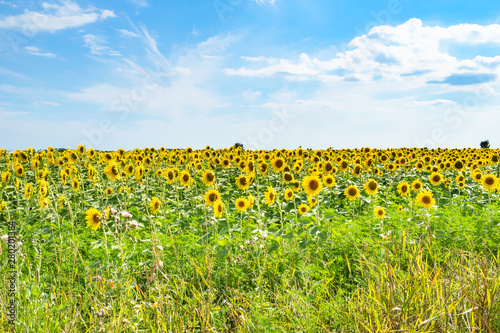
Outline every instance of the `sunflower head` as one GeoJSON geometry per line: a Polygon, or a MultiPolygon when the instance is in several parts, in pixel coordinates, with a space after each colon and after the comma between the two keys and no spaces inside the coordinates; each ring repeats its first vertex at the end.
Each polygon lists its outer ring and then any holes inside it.
{"type": "Polygon", "coordinates": [[[95,208],[91,208],[87,210],[86,215],[87,227],[90,227],[93,231],[97,230],[100,226],[102,218],[102,214],[96,209],[95,208]]]}
{"type": "Polygon", "coordinates": [[[419,192],[416,198],[416,200],[417,204],[425,208],[430,208],[435,205],[435,200],[433,197],[433,193],[430,191],[421,191],[423,192],[419,192]]]}
{"type": "Polygon", "coordinates": [[[378,219],[380,219],[384,217],[386,213],[384,209],[381,207],[376,207],[374,210],[374,216],[378,219]]]}
{"type": "Polygon", "coordinates": [[[305,177],[302,182],[302,185],[307,195],[311,196],[315,196],[320,192],[322,188],[322,184],[318,176],[316,175],[311,175],[305,177]]]}
{"type": "Polygon", "coordinates": [[[274,202],[276,198],[276,193],[273,187],[268,185],[267,190],[264,195],[265,199],[265,203],[269,206],[271,206],[274,202]]]}
{"type": "Polygon", "coordinates": [[[159,210],[161,206],[161,202],[157,197],[153,197],[151,201],[149,202],[149,206],[152,214],[156,214],[158,210],[159,210]]]}
{"type": "Polygon", "coordinates": [[[235,206],[238,211],[242,212],[246,210],[249,206],[249,203],[247,199],[245,198],[239,198],[235,200],[235,206]]]}
{"type": "Polygon", "coordinates": [[[287,188],[284,193],[284,197],[286,201],[291,201],[289,200],[293,199],[293,197],[294,193],[292,189],[288,188],[287,188]]]}
{"type": "Polygon", "coordinates": [[[405,196],[409,193],[410,189],[410,184],[407,182],[402,182],[398,184],[397,191],[401,196],[405,196]]]}
{"type": "Polygon", "coordinates": [[[224,207],[223,203],[219,198],[214,204],[213,206],[214,214],[215,217],[218,218],[222,217],[224,209],[224,207]]]}
{"type": "Polygon", "coordinates": [[[299,214],[303,215],[304,214],[308,212],[309,210],[309,206],[306,204],[301,204],[300,206],[299,204],[298,210],[299,214]]]}
{"type": "Polygon", "coordinates": [[[359,197],[360,193],[360,192],[356,186],[352,185],[349,185],[344,191],[344,195],[350,200],[354,200],[359,197]]]}
{"type": "Polygon", "coordinates": [[[373,195],[377,193],[378,189],[378,183],[373,179],[369,179],[364,185],[364,187],[366,191],[369,195],[373,195]]]}
{"type": "Polygon", "coordinates": [[[205,204],[209,206],[213,206],[217,200],[219,200],[221,196],[218,190],[212,189],[211,189],[207,191],[204,196],[205,204]]]}

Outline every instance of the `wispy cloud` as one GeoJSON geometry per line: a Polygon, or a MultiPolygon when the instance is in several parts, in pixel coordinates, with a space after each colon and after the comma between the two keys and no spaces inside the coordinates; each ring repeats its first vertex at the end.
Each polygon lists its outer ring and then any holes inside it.
{"type": "Polygon", "coordinates": [[[8,16],[0,21],[0,28],[18,30],[30,35],[34,35],[40,32],[47,31],[52,33],[62,29],[78,27],[87,24],[108,18],[117,16],[110,10],[98,10],[93,7],[85,9],[81,8],[77,3],[70,0],[65,0],[61,5],[45,3],[42,4],[43,10],[39,12],[26,10],[23,14],[15,16],[8,16]]]}
{"type": "Polygon", "coordinates": [[[49,52],[43,53],[45,52],[40,52],[39,48],[31,46],[26,46],[25,49],[29,54],[38,56],[54,58],[57,55],[53,53],[47,53],[49,52]]]}
{"type": "Polygon", "coordinates": [[[132,31],[124,29],[115,29],[124,37],[137,37],[140,36],[136,33],[132,31]]]}
{"type": "Polygon", "coordinates": [[[108,44],[104,37],[91,34],[87,34],[83,36],[83,38],[85,44],[90,50],[92,54],[99,55],[122,56],[120,52],[114,50],[107,45],[108,44]]]}
{"type": "Polygon", "coordinates": [[[144,8],[149,6],[148,1],[146,0],[130,0],[128,1],[132,3],[138,8],[144,8]]]}
{"type": "Polygon", "coordinates": [[[0,73],[7,75],[12,76],[23,79],[27,79],[27,77],[25,75],[9,70],[2,67],[0,67],[0,73]]]}
{"type": "Polygon", "coordinates": [[[12,8],[16,8],[19,7],[15,4],[14,3],[2,0],[0,2],[0,4],[10,6],[12,8]]]}

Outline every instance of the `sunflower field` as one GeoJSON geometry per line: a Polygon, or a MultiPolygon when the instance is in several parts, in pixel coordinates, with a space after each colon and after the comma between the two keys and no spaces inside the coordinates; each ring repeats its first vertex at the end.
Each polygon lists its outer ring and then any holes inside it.
{"type": "Polygon", "coordinates": [[[32,332],[500,332],[500,150],[496,149],[321,149],[244,150],[241,146],[222,149],[161,149],[150,148],[105,152],[79,146],[73,150],[0,150],[0,277],[1,331],[32,332]],[[15,298],[8,294],[13,269],[15,273],[15,298]],[[16,320],[10,320],[8,308],[14,303],[16,320]],[[10,244],[15,241],[15,270],[10,244]]]}

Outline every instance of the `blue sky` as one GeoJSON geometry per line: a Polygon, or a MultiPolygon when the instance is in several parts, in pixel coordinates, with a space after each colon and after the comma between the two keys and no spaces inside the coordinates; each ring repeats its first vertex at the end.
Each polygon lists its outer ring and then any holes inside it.
{"type": "Polygon", "coordinates": [[[312,148],[399,147],[478,147],[481,140],[489,139],[492,147],[500,147],[500,84],[500,5],[493,1],[478,3],[459,0],[424,1],[408,0],[363,1],[249,0],[169,1],[138,0],[102,1],[70,0],[18,1],[0,0],[0,146],[9,150],[30,147],[42,149],[48,146],[73,148],[80,144],[98,149],[132,149],[136,147],[228,147],[239,141],[253,149],[294,148],[299,146],[312,148]]]}

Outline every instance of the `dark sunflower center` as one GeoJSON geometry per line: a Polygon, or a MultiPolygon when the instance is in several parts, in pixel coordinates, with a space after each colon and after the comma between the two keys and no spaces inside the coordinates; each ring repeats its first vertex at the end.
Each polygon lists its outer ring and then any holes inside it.
{"type": "Polygon", "coordinates": [[[216,201],[218,197],[216,193],[210,193],[208,197],[211,202],[215,202],[216,201]]]}
{"type": "Polygon", "coordinates": [[[329,178],[331,177],[327,178],[326,177],[326,181],[328,184],[332,184],[333,182],[333,178],[329,178]]]}
{"type": "Polygon", "coordinates": [[[214,178],[214,175],[211,173],[207,173],[206,177],[207,181],[211,182],[214,178]]]}
{"type": "Polygon", "coordinates": [[[239,207],[242,208],[246,205],[245,204],[244,201],[239,201],[238,204],[239,207]]]}
{"type": "Polygon", "coordinates": [[[373,191],[377,189],[377,183],[373,181],[368,184],[368,188],[373,191]]]}
{"type": "Polygon", "coordinates": [[[241,177],[239,181],[242,186],[245,186],[247,183],[246,177],[241,177]]]}
{"type": "Polygon", "coordinates": [[[494,178],[492,177],[486,177],[485,182],[487,185],[493,185],[494,183],[494,178]]]}
{"type": "Polygon", "coordinates": [[[313,179],[313,181],[312,179],[309,183],[309,188],[314,191],[315,190],[319,187],[319,185],[318,181],[313,179]]]}
{"type": "Polygon", "coordinates": [[[333,168],[331,164],[332,163],[327,163],[325,166],[325,170],[328,172],[332,170],[333,168]]]}
{"type": "Polygon", "coordinates": [[[100,222],[100,218],[98,214],[96,212],[93,216],[93,221],[94,223],[98,223],[100,222]]]}
{"type": "Polygon", "coordinates": [[[275,164],[277,168],[281,168],[283,165],[283,161],[281,160],[277,160],[275,164]]]}
{"type": "Polygon", "coordinates": [[[111,173],[115,176],[117,176],[119,174],[118,170],[116,166],[113,166],[111,169],[111,173]]]}
{"type": "Polygon", "coordinates": [[[188,182],[189,180],[189,175],[188,174],[184,174],[183,177],[184,182],[188,182]]]}
{"type": "Polygon", "coordinates": [[[429,204],[431,203],[431,199],[430,196],[426,196],[428,195],[422,197],[422,202],[425,204],[429,204]]]}
{"type": "Polygon", "coordinates": [[[351,188],[348,190],[348,194],[351,196],[355,196],[357,194],[357,190],[355,188],[351,188]]]}
{"type": "Polygon", "coordinates": [[[401,188],[401,190],[404,194],[405,193],[409,190],[408,189],[407,185],[403,185],[401,188]]]}
{"type": "Polygon", "coordinates": [[[218,205],[217,210],[220,214],[223,210],[223,209],[222,205],[218,205]]]}
{"type": "Polygon", "coordinates": [[[272,200],[274,199],[274,193],[271,192],[269,195],[269,199],[272,200]]]}
{"type": "Polygon", "coordinates": [[[439,182],[441,179],[442,178],[438,175],[434,175],[433,177],[433,181],[435,182],[439,182]]]}
{"type": "Polygon", "coordinates": [[[291,181],[293,177],[292,176],[291,174],[287,173],[286,173],[284,177],[286,181],[291,181]]]}

